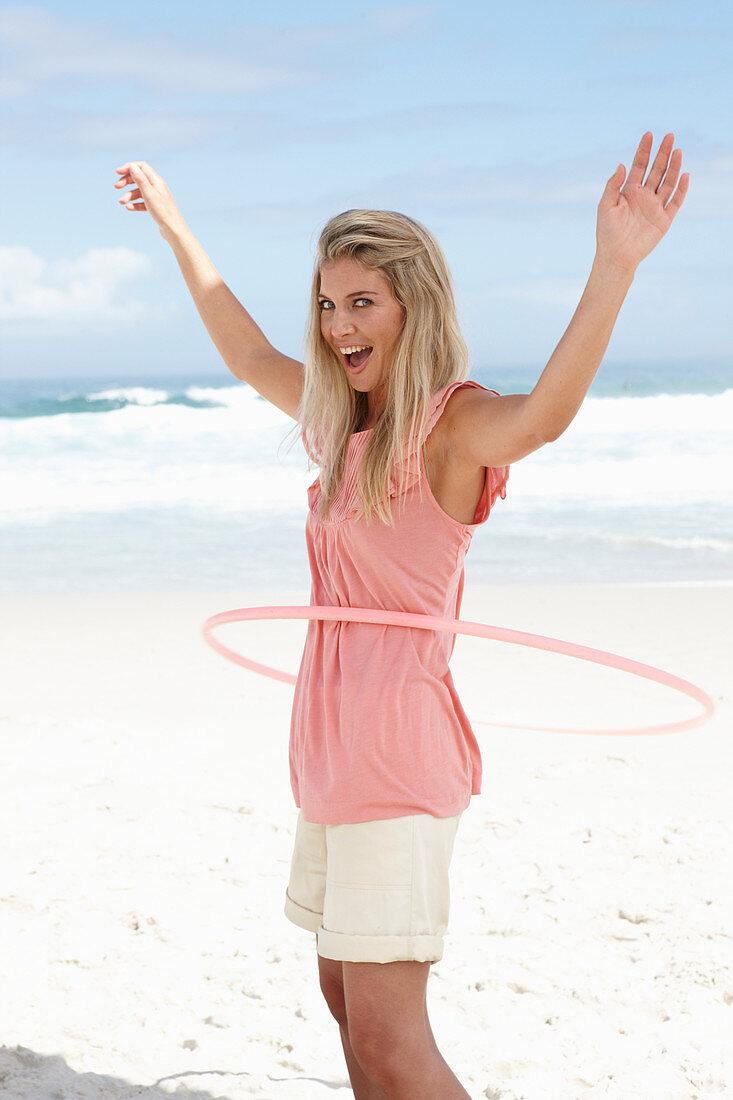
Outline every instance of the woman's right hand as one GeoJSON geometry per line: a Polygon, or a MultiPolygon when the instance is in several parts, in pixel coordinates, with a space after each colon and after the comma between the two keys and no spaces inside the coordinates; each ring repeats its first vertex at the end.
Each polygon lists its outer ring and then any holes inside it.
{"type": "Polygon", "coordinates": [[[164,180],[145,162],[129,162],[115,169],[121,178],[114,184],[115,188],[133,187],[132,191],[122,196],[118,201],[129,211],[149,212],[159,228],[161,234],[169,243],[187,227],[185,222],[164,180]]]}

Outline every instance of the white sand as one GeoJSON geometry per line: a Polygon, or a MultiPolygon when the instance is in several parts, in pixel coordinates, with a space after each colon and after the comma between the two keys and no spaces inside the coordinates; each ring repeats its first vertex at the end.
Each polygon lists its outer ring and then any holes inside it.
{"type": "MultiPolygon", "coordinates": [[[[11,1100],[162,1100],[171,1094],[201,1098],[318,1098],[351,1095],[337,1030],[318,988],[314,937],[294,927],[281,914],[296,816],[288,779],[287,744],[292,688],[234,666],[204,644],[199,626],[216,611],[253,604],[308,602],[307,592],[1,598],[0,603],[1,859],[0,894],[0,1095],[11,1100]]],[[[462,617],[582,642],[670,670],[709,691],[719,708],[713,721],[688,733],[639,738],[517,732],[476,723],[484,759],[484,790],[463,816],[454,857],[451,920],[444,958],[432,968],[428,994],[433,1029],[443,1053],[472,1096],[500,1100],[696,1100],[733,1094],[733,901],[730,791],[733,772],[733,587],[468,589],[462,617]]],[[[636,725],[689,717],[700,705],[651,683],[554,655],[461,637],[451,667],[469,716],[548,725],[636,725]]],[[[220,639],[261,659],[296,672],[305,622],[223,627],[220,639]]]]}

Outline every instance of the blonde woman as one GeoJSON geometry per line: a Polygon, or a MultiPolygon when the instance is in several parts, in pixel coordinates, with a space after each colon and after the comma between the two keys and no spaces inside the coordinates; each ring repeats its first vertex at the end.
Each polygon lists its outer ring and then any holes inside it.
{"type": "MultiPolygon", "coordinates": [[[[320,473],[309,488],[306,533],[314,604],[369,607],[459,618],[463,590],[463,563],[474,532],[505,492],[510,466],[561,435],[576,415],[602,360],[618,313],[640,262],[662,239],[686,196],[690,174],[680,177],[681,153],[666,134],[645,180],[654,138],[643,135],[626,182],[623,164],[609,178],[598,207],[595,260],[582,299],[565,333],[530,394],[501,395],[467,378],[469,356],[458,325],[449,270],[436,239],[420,222],[388,210],[349,210],[328,221],[318,242],[304,364],[277,352],[222,280],[187,227],[162,178],[145,163],[125,163],[115,186],[133,188],[119,200],[129,211],[148,211],[171,246],[205,325],[230,371],[291,417],[320,473]]],[[[453,643],[449,634],[368,624],[311,620],[294,695],[290,739],[290,774],[298,816],[285,913],[293,923],[315,933],[321,989],[338,1026],[354,1094],[360,1100],[450,1100],[469,1096],[437,1049],[427,1015],[426,988],[430,965],[441,958],[449,910],[449,866],[461,813],[481,787],[481,754],[448,670],[453,643]]]]}

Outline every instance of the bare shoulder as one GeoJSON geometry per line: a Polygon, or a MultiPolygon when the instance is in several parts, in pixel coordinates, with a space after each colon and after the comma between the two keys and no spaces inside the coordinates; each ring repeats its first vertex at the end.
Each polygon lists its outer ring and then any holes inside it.
{"type": "Polygon", "coordinates": [[[547,441],[540,434],[531,420],[527,394],[498,395],[475,387],[465,387],[456,390],[449,398],[439,422],[442,428],[441,439],[453,462],[472,468],[479,466],[499,466],[510,465],[543,446],[547,441]]]}
{"type": "Polygon", "coordinates": [[[447,400],[441,420],[457,425],[472,415],[472,410],[481,409],[486,409],[500,398],[495,394],[486,390],[471,386],[464,386],[455,390],[447,400]]]}
{"type": "Polygon", "coordinates": [[[443,471],[453,479],[464,478],[476,470],[481,464],[472,461],[460,444],[465,434],[466,418],[471,416],[470,406],[475,405],[474,396],[482,395],[492,400],[493,396],[473,387],[466,387],[454,391],[445,404],[443,411],[427,439],[425,453],[427,469],[437,478],[439,471],[443,471]]]}
{"type": "Polygon", "coordinates": [[[500,398],[484,389],[466,386],[455,390],[447,400],[442,414],[436,426],[440,431],[440,440],[446,454],[454,461],[462,461],[468,465],[480,465],[471,460],[465,446],[468,435],[477,422],[491,423],[494,403],[500,398]]]}

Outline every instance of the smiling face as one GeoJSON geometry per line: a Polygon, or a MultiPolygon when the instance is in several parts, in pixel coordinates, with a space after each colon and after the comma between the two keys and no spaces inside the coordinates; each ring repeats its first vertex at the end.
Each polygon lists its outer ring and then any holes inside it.
{"type": "Polygon", "coordinates": [[[364,266],[349,257],[324,262],[321,271],[319,303],[322,337],[338,356],[353,388],[368,395],[369,409],[368,426],[372,426],[383,409],[386,399],[386,384],[405,317],[404,309],[395,298],[388,281],[381,272],[364,266]]]}

